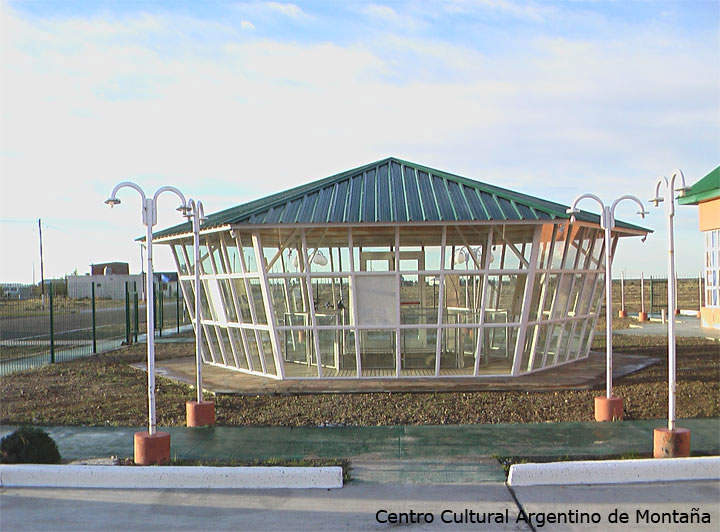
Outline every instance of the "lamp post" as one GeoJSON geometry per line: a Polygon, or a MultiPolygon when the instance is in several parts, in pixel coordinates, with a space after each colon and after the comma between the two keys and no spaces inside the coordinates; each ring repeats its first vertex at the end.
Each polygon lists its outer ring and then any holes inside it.
{"type": "Polygon", "coordinates": [[[112,207],[122,202],[115,196],[121,188],[131,188],[139,193],[142,201],[142,222],[146,227],[147,249],[146,257],[147,261],[146,280],[147,349],[148,395],[148,431],[134,433],[134,460],[137,465],[146,465],[168,463],[170,458],[170,434],[166,432],[157,432],[156,423],[155,398],[155,372],[154,361],[155,357],[154,338],[154,303],[153,280],[152,247],[152,227],[157,224],[157,199],[164,192],[172,192],[179,197],[181,204],[178,210],[184,214],[187,208],[184,195],[176,188],[171,186],[164,186],[159,188],[152,198],[147,197],[141,187],[132,182],[124,181],[115,186],[109,199],[104,202],[112,207]]]}
{"type": "Polygon", "coordinates": [[[675,191],[681,196],[689,189],[686,185],[683,173],[679,170],[675,170],[669,180],[664,176],[659,178],[655,187],[655,197],[649,201],[658,207],[661,202],[665,202],[665,210],[668,226],[668,353],[668,419],[667,428],[659,428],[654,430],[654,454],[655,458],[670,457],[685,457],[690,455],[690,430],[675,427],[676,419],[676,339],[675,332],[676,284],[674,254],[674,233],[675,191]],[[676,189],[675,182],[679,176],[682,185],[676,189]]]}
{"type": "Polygon", "coordinates": [[[196,363],[196,382],[197,400],[186,402],[186,423],[188,427],[195,427],[215,424],[215,406],[213,401],[204,401],[202,379],[202,358],[201,327],[202,322],[200,293],[201,289],[200,278],[200,224],[206,221],[202,202],[189,199],[186,205],[184,216],[192,222],[194,253],[194,297],[196,363]]]}
{"type": "Polygon", "coordinates": [[[648,213],[644,209],[642,202],[633,195],[624,195],[618,198],[610,205],[605,205],[599,197],[593,194],[588,193],[577,196],[572,205],[566,212],[572,215],[571,224],[575,222],[575,215],[580,211],[576,208],[579,202],[587,198],[595,200],[600,206],[602,210],[600,221],[600,226],[604,231],[606,271],[605,275],[606,293],[606,397],[595,397],[595,421],[604,421],[623,420],[623,405],[622,398],[612,396],[612,252],[612,231],[615,227],[615,220],[614,213],[617,206],[622,200],[633,200],[641,207],[638,213],[642,218],[648,213]]]}

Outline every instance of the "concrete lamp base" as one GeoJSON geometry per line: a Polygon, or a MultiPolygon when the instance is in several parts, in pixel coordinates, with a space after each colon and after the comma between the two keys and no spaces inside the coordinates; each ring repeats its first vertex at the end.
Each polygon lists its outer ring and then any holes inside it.
{"type": "Polygon", "coordinates": [[[618,311],[618,317],[621,318],[626,318],[628,315],[627,311],[623,309],[618,311]]]}
{"type": "Polygon", "coordinates": [[[170,460],[170,434],[167,432],[157,432],[151,435],[146,431],[134,433],[134,461],[136,465],[146,466],[149,465],[160,465],[169,464],[170,460]]]}
{"type": "Polygon", "coordinates": [[[595,420],[599,422],[614,421],[622,421],[623,417],[623,400],[619,397],[609,397],[602,396],[600,397],[595,397],[595,420]]]}
{"type": "Polygon", "coordinates": [[[213,401],[206,401],[198,402],[193,400],[186,402],[186,419],[188,427],[195,427],[206,426],[215,424],[215,405],[213,401]]]}
{"type": "Polygon", "coordinates": [[[677,458],[690,456],[690,430],[682,428],[675,428],[673,431],[666,428],[655,428],[653,435],[654,450],[653,454],[655,458],[677,458]]]}
{"type": "Polygon", "coordinates": [[[638,321],[643,322],[645,322],[649,321],[648,318],[648,313],[646,312],[639,312],[638,317],[638,321]]]}

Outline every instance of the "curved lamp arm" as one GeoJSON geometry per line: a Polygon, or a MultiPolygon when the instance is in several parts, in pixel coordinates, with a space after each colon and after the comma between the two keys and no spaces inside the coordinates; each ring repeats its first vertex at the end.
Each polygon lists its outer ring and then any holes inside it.
{"type": "Polygon", "coordinates": [[[123,181],[115,186],[112,191],[111,195],[104,203],[109,205],[111,208],[121,203],[121,202],[116,196],[119,190],[126,187],[134,189],[140,194],[142,202],[142,221],[144,225],[148,224],[147,208],[146,201],[146,195],[140,186],[133,182],[127,181],[123,181]]]}
{"type": "Polygon", "coordinates": [[[595,200],[600,206],[602,211],[601,216],[601,226],[605,226],[605,206],[601,199],[597,195],[590,193],[587,193],[577,196],[573,202],[571,207],[566,210],[566,214],[571,214],[570,222],[573,223],[575,222],[575,214],[581,211],[576,207],[580,201],[587,198],[595,200]]]}

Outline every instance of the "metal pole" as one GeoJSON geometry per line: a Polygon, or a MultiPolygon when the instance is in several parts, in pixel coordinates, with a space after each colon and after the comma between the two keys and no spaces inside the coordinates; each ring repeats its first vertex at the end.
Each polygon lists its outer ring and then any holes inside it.
{"type": "Polygon", "coordinates": [[[179,281],[177,281],[176,284],[176,314],[177,334],[181,333],[180,332],[180,313],[181,309],[180,304],[179,285],[179,281]]]}
{"type": "Polygon", "coordinates": [[[125,283],[125,306],[126,344],[130,345],[131,341],[130,313],[129,285],[129,282],[127,280],[125,283]]]}
{"type": "Polygon", "coordinates": [[[668,196],[667,200],[668,214],[668,250],[669,254],[668,267],[668,343],[669,359],[668,363],[669,379],[668,427],[668,430],[675,430],[675,406],[676,384],[676,355],[675,332],[676,286],[674,256],[674,230],[673,226],[674,208],[674,196],[672,187],[668,187],[668,196]]]}
{"type": "Polygon", "coordinates": [[[701,312],[702,308],[703,300],[702,279],[702,272],[700,272],[698,276],[698,280],[699,300],[699,306],[698,311],[701,312]]]}
{"type": "Polygon", "coordinates": [[[53,286],[51,281],[48,287],[50,312],[49,314],[50,326],[50,360],[51,364],[55,364],[55,356],[54,333],[54,314],[53,291],[53,286]]]}
{"type": "Polygon", "coordinates": [[[624,289],[624,272],[625,271],[621,272],[621,310],[623,311],[625,310],[624,289]]]}
{"type": "Polygon", "coordinates": [[[164,301],[163,292],[162,281],[160,281],[157,286],[158,294],[157,313],[158,311],[157,319],[159,332],[159,336],[162,336],[163,323],[164,317],[164,301]]]}
{"type": "Polygon", "coordinates": [[[146,230],[147,246],[146,295],[147,301],[146,305],[147,317],[147,360],[148,382],[149,427],[149,434],[152,435],[156,433],[155,390],[155,368],[154,361],[155,357],[154,334],[154,292],[152,254],[152,223],[154,219],[154,203],[151,198],[147,198],[145,206],[147,219],[146,230]]]}
{"type": "Polygon", "coordinates": [[[641,272],[641,288],[640,286],[641,292],[641,312],[643,313],[645,312],[644,295],[644,272],[641,272]]]}
{"type": "Polygon", "coordinates": [[[41,225],[41,220],[39,217],[38,222],[39,235],[40,253],[40,263],[41,285],[41,305],[44,310],[45,307],[45,292],[44,273],[43,250],[42,230],[41,225]]]}
{"type": "Polygon", "coordinates": [[[138,343],[139,327],[139,297],[136,289],[134,293],[134,343],[138,343]]]}
{"type": "Polygon", "coordinates": [[[95,284],[93,281],[91,284],[91,299],[92,321],[92,343],[93,353],[95,354],[97,353],[96,330],[96,312],[95,289],[95,284]]]}
{"type": "Polygon", "coordinates": [[[196,367],[196,379],[197,401],[200,404],[203,400],[202,375],[202,359],[201,355],[202,351],[201,334],[201,315],[200,292],[201,288],[200,281],[200,239],[199,235],[200,215],[198,211],[199,207],[198,203],[193,203],[193,232],[194,254],[194,281],[195,303],[196,367]]]}
{"type": "Polygon", "coordinates": [[[609,207],[605,206],[603,214],[605,229],[605,250],[606,272],[606,345],[606,396],[608,399],[612,397],[612,302],[612,256],[611,250],[612,246],[610,217],[611,215],[609,207]]]}

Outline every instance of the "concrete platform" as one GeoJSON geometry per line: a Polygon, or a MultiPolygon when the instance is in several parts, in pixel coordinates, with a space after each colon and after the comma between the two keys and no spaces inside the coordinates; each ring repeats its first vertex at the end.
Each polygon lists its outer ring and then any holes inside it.
{"type": "MultiPolygon", "coordinates": [[[[208,365],[203,365],[203,386],[206,391],[217,394],[235,394],[248,395],[271,394],[360,393],[371,392],[438,392],[501,391],[521,390],[546,391],[562,389],[590,389],[605,384],[605,353],[592,352],[588,358],[520,377],[435,378],[393,379],[358,378],[311,380],[277,380],[248,374],[208,365]]],[[[176,359],[156,361],[157,374],[191,385],[195,385],[195,361],[194,356],[176,359]]],[[[660,361],[660,359],[637,355],[614,353],[613,363],[613,378],[616,380],[660,361]]],[[[146,363],[136,363],[134,367],[145,370],[146,363]]]]}

